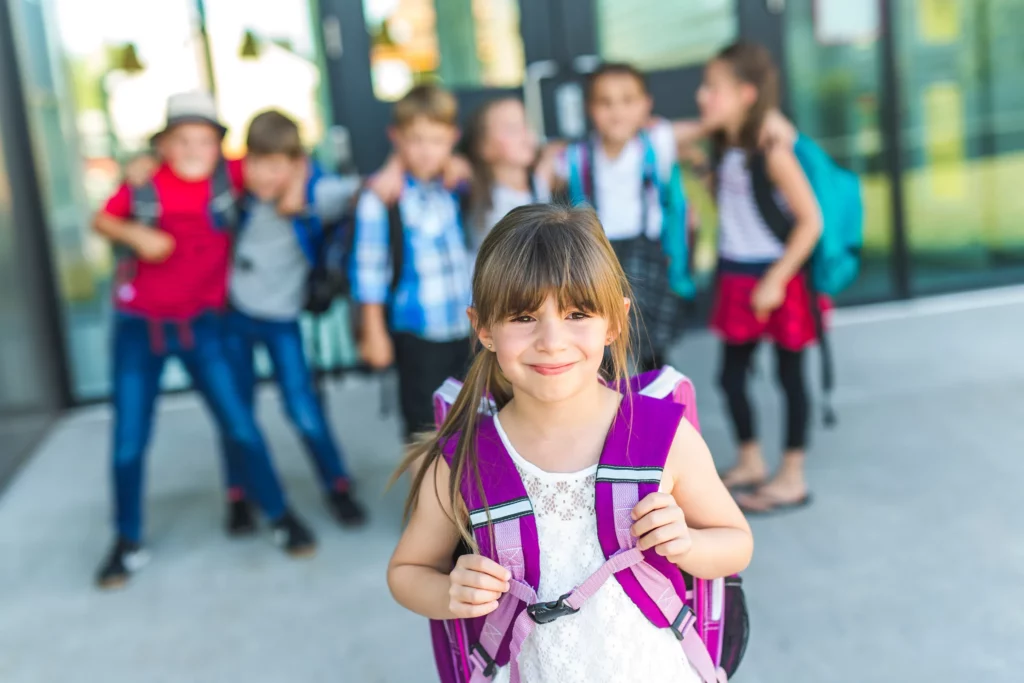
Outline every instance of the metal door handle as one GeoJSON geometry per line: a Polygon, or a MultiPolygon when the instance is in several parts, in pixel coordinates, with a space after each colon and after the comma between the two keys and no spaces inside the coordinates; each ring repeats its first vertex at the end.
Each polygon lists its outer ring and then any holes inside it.
{"type": "Polygon", "coordinates": [[[558,63],[554,60],[538,60],[527,65],[525,70],[524,87],[524,105],[526,109],[528,118],[534,129],[542,139],[547,139],[544,118],[541,82],[545,79],[553,77],[558,71],[558,63]]]}

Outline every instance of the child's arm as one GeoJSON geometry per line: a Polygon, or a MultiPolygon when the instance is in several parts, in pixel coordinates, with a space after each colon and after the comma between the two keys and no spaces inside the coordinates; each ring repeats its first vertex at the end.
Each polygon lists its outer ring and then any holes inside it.
{"type": "Polygon", "coordinates": [[[633,532],[641,549],[653,548],[688,573],[698,578],[713,579],[740,572],[749,564],[753,549],[752,534],[745,518],[719,477],[707,446],[699,434],[686,419],[682,419],[668,457],[662,488],[670,490],[648,495],[635,507],[633,532]]]}
{"type": "Polygon", "coordinates": [[[106,206],[95,214],[92,225],[95,232],[116,243],[124,245],[137,254],[140,259],[146,262],[157,263],[165,261],[175,249],[175,240],[167,233],[131,220],[131,191],[127,185],[123,185],[109,201],[106,206]]]}
{"type": "Polygon", "coordinates": [[[772,183],[782,194],[794,217],[794,225],[787,242],[784,254],[764,275],[752,294],[752,304],[756,315],[763,321],[784,302],[786,285],[799,272],[813,252],[820,236],[822,227],[820,209],[811,187],[791,147],[773,144],[766,153],[767,170],[772,183]]]}
{"type": "Polygon", "coordinates": [[[390,250],[387,207],[375,193],[367,191],[362,194],[356,209],[353,267],[351,276],[353,299],[360,304],[361,312],[359,343],[360,356],[372,368],[383,369],[391,365],[394,355],[393,343],[387,331],[385,305],[390,284],[389,271],[390,250]]]}
{"type": "Polygon", "coordinates": [[[459,540],[450,503],[445,493],[448,489],[449,467],[443,459],[438,459],[427,471],[420,488],[418,502],[389,563],[388,586],[397,602],[412,611],[432,619],[443,620],[478,617],[493,612],[501,595],[508,590],[509,571],[482,555],[463,555],[453,569],[452,557],[459,540]]]}

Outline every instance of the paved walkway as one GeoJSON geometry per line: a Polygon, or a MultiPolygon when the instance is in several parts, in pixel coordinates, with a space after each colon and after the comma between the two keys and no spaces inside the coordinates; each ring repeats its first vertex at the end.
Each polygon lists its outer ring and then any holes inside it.
{"type": "MultiPolygon", "coordinates": [[[[817,503],[807,511],[754,522],[756,553],[747,577],[754,633],[739,683],[1020,681],[1024,663],[1024,534],[1019,501],[1024,472],[1024,292],[1017,292],[843,311],[834,337],[840,378],[838,430],[817,433],[809,468],[817,503]]],[[[371,380],[353,378],[330,387],[330,408],[375,515],[368,529],[350,534],[335,528],[323,509],[310,470],[271,393],[261,403],[261,416],[293,501],[321,535],[321,551],[312,561],[287,561],[264,537],[229,543],[222,534],[218,466],[211,426],[190,396],[165,399],[149,464],[148,531],[154,562],[125,592],[107,595],[92,590],[91,577],[109,542],[107,488],[109,415],[104,407],[84,410],[64,418],[0,500],[0,680],[4,683],[221,683],[318,683],[434,681],[424,622],[394,605],[385,586],[384,565],[399,531],[401,492],[380,493],[398,454],[395,423],[379,416],[379,386],[371,380]]],[[[702,418],[711,449],[725,466],[733,452],[712,381],[716,360],[714,339],[698,333],[686,339],[673,361],[697,380],[702,418]]],[[[770,453],[779,442],[778,414],[767,353],[755,384],[770,453]]]]}

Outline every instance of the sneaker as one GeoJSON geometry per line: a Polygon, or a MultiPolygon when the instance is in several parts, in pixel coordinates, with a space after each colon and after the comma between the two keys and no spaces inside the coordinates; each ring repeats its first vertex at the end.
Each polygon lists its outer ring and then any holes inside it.
{"type": "Polygon", "coordinates": [[[273,539],[276,544],[292,557],[305,557],[313,555],[316,550],[316,540],[312,533],[293,512],[287,511],[281,519],[274,523],[273,539]]]}
{"type": "Polygon", "coordinates": [[[348,490],[337,490],[329,493],[327,497],[327,504],[330,511],[337,521],[344,526],[351,527],[361,526],[367,521],[364,509],[354,498],[348,490]]]}
{"type": "Polygon", "coordinates": [[[96,580],[98,587],[102,589],[115,589],[124,587],[132,574],[144,567],[149,561],[149,555],[141,545],[119,538],[99,571],[96,580]]]}
{"type": "Polygon", "coordinates": [[[255,532],[257,528],[255,516],[252,507],[247,500],[242,499],[228,502],[228,508],[226,526],[227,534],[232,537],[237,537],[249,535],[255,532]]]}

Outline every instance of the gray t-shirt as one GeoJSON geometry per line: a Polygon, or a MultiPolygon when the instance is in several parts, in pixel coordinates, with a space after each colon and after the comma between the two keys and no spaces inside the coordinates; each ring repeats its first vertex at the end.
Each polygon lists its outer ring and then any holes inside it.
{"type": "MultiPolygon", "coordinates": [[[[245,314],[258,318],[279,321],[295,320],[305,305],[310,264],[302,250],[296,237],[292,218],[279,215],[275,203],[254,201],[251,206],[246,223],[238,238],[230,280],[230,298],[232,305],[245,314]]],[[[356,177],[325,176],[316,184],[312,209],[325,225],[338,221],[350,199],[358,189],[360,180],[356,177]]]]}

